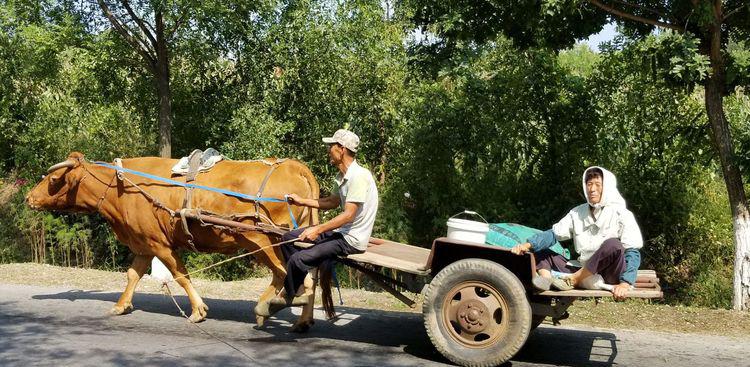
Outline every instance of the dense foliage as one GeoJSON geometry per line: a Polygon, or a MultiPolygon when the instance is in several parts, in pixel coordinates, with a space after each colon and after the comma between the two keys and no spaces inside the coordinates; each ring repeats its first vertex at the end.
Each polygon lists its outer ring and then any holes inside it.
{"type": "MultiPolygon", "coordinates": [[[[375,235],[422,245],[444,232],[447,217],[469,207],[493,221],[516,222],[546,229],[582,200],[580,176],[586,166],[598,163],[617,174],[623,194],[639,221],[646,240],[643,265],[661,272],[672,301],[728,307],[731,297],[732,230],[726,195],[706,132],[708,128],[700,88],[676,88],[654,65],[664,44],[689,49],[690,43],[668,33],[638,41],[625,37],[596,53],[581,45],[560,52],[513,42],[503,36],[487,36],[487,43],[454,42],[450,52],[432,52],[445,46],[428,33],[414,32],[414,13],[403,7],[396,11],[386,2],[362,0],[334,2],[262,2],[251,8],[237,2],[207,2],[195,7],[190,23],[171,44],[174,157],[211,145],[235,160],[281,155],[306,161],[317,175],[324,190],[330,190],[334,169],[329,165],[319,138],[345,125],[362,136],[363,145],[359,159],[372,169],[379,183],[382,201],[375,235]]],[[[22,204],[23,196],[47,166],[63,159],[74,149],[95,160],[157,154],[157,104],[152,77],[143,70],[134,51],[87,10],[65,2],[4,1],[0,3],[0,226],[0,261],[36,261],[67,265],[121,268],[129,263],[128,250],[117,242],[98,215],[75,215],[32,212],[22,204]]],[[[750,165],[750,99],[740,88],[727,100],[727,111],[734,126],[740,164],[750,165]]],[[[250,275],[255,270],[242,263],[221,268],[212,275],[227,279],[250,275]]],[[[673,60],[676,75],[701,72],[701,59],[673,60]]],[[[185,254],[191,267],[214,262],[214,255],[185,254]]],[[[748,61],[743,47],[737,47],[736,59],[748,61]]],[[[530,24],[536,35],[548,28],[530,24]]]]}

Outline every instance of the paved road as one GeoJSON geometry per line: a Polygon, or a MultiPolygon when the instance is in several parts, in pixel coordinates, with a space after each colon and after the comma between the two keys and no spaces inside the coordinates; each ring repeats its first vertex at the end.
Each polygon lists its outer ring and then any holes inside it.
{"type": "MultiPolygon", "coordinates": [[[[202,333],[179,315],[170,300],[161,295],[137,294],[134,300],[137,309],[130,315],[115,317],[104,316],[120,294],[114,293],[0,284],[0,366],[118,365],[203,366],[443,366],[448,364],[431,346],[423,329],[420,314],[387,312],[339,307],[337,311],[345,313],[335,325],[326,321],[318,314],[316,325],[309,333],[302,335],[287,332],[294,315],[288,311],[281,312],[264,330],[257,330],[251,322],[253,302],[207,299],[210,319],[199,325],[205,330],[227,341],[241,353],[202,333]]],[[[533,332],[524,348],[508,366],[544,366],[551,365],[574,366],[749,366],[750,339],[643,332],[543,327],[533,332]]],[[[177,297],[185,309],[188,305],[186,297],[177,297]]]]}

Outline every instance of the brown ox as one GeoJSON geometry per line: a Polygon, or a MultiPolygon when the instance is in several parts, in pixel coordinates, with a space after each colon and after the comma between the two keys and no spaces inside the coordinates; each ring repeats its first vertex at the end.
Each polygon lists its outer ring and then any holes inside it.
{"type": "MultiPolygon", "coordinates": [[[[117,179],[114,170],[87,162],[82,153],[72,152],[67,160],[50,167],[48,174],[27,196],[27,203],[34,209],[86,212],[99,212],[112,227],[119,241],[128,246],[136,256],[127,272],[127,286],[110,313],[120,315],[133,311],[132,297],[137,284],[155,256],[164,263],[188,295],[193,310],[189,321],[198,322],[206,318],[208,308],[190,282],[186,269],[177,252],[180,248],[191,249],[179,218],[171,216],[168,211],[157,207],[138,187],[173,211],[182,208],[186,192],[184,188],[126,173],[125,177],[139,187],[117,179]]],[[[255,232],[234,232],[190,221],[189,230],[194,237],[194,244],[199,251],[231,254],[244,249],[250,251],[261,249],[253,257],[270,268],[273,274],[272,282],[260,297],[255,311],[258,325],[262,326],[269,315],[268,301],[283,288],[283,282],[286,272],[279,247],[268,247],[279,240],[278,235],[255,232]]],[[[271,167],[261,162],[243,161],[220,161],[208,172],[200,173],[192,183],[254,195],[271,167]]],[[[303,197],[316,198],[320,195],[318,183],[307,166],[297,161],[287,160],[279,164],[270,177],[263,191],[263,196],[281,198],[288,193],[295,193],[303,197]]],[[[251,214],[237,221],[253,224],[257,222],[254,203],[218,193],[195,189],[192,196],[192,207],[220,214],[251,214]]],[[[178,160],[151,157],[124,159],[122,167],[166,178],[171,177],[171,168],[178,160]]],[[[259,210],[278,226],[292,226],[287,204],[262,202],[259,210]]],[[[318,215],[316,210],[293,206],[292,210],[300,226],[317,225],[318,215]]],[[[309,303],[294,328],[305,330],[312,322],[312,302],[309,303]]]]}

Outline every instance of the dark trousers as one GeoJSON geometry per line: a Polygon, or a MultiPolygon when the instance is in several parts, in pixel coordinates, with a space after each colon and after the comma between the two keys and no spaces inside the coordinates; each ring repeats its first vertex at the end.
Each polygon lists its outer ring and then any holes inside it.
{"type": "MultiPolygon", "coordinates": [[[[619,239],[615,238],[611,238],[604,241],[600,247],[586,263],[585,268],[593,274],[600,274],[607,284],[619,284],[621,274],[626,270],[624,254],[625,250],[619,239]]],[[[553,270],[565,273],[573,273],[578,269],[567,265],[567,260],[562,256],[550,250],[544,250],[535,254],[537,269],[553,270]]]]}
{"type": "MultiPolygon", "coordinates": [[[[297,247],[292,243],[288,243],[281,246],[281,250],[286,261],[286,266],[287,274],[284,283],[284,287],[286,291],[287,297],[294,297],[298,289],[303,283],[305,277],[308,271],[321,265],[324,261],[341,256],[362,252],[347,243],[342,234],[333,231],[329,231],[321,234],[312,242],[316,245],[304,249],[297,247]]],[[[297,237],[303,232],[305,228],[300,228],[286,233],[282,237],[282,241],[288,241],[297,237]]]]}

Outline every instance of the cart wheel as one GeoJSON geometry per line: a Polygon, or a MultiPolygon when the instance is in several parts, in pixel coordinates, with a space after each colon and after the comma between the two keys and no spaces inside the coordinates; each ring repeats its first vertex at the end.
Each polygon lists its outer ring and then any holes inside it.
{"type": "Polygon", "coordinates": [[[484,259],[464,259],[451,264],[438,273],[426,289],[423,307],[423,315],[426,330],[433,344],[441,354],[456,364],[463,366],[494,366],[504,363],[514,356],[525,343],[530,331],[531,323],[531,309],[523,286],[516,276],[502,265],[484,259]]]}

